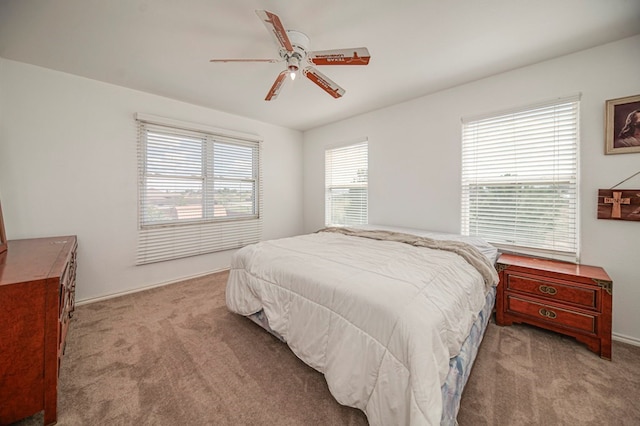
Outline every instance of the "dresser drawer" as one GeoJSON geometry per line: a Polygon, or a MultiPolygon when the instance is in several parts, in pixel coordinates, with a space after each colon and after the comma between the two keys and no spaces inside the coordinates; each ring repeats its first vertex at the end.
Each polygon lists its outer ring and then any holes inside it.
{"type": "Polygon", "coordinates": [[[522,299],[510,294],[507,297],[507,310],[513,313],[530,316],[533,319],[558,326],[570,328],[584,332],[596,333],[596,316],[567,310],[529,300],[522,299]]]}
{"type": "Polygon", "coordinates": [[[64,270],[60,280],[62,285],[69,291],[75,284],[76,262],[76,253],[75,246],[70,253],[65,264],[64,270]]]}
{"type": "Polygon", "coordinates": [[[587,288],[568,284],[562,284],[541,279],[534,277],[530,277],[514,274],[507,274],[506,290],[511,291],[516,291],[533,295],[537,297],[555,301],[564,302],[591,309],[597,309],[597,289],[593,287],[587,288]]]}
{"type": "Polygon", "coordinates": [[[64,269],[60,279],[59,310],[60,321],[62,321],[63,317],[71,315],[75,308],[75,294],[76,272],[76,268],[77,264],[76,260],[77,252],[77,244],[75,244],[70,252],[64,267],[64,269]]]}

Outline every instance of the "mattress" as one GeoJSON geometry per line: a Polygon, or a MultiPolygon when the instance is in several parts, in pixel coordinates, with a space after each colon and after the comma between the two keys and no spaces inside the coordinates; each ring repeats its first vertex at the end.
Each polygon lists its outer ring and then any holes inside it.
{"type": "Polygon", "coordinates": [[[379,229],[373,230],[330,229],[318,233],[264,242],[245,247],[234,254],[226,294],[228,307],[232,311],[261,321],[268,317],[268,327],[287,344],[300,359],[325,375],[330,391],[339,403],[364,410],[371,424],[436,424],[454,422],[461,392],[495,297],[494,288],[498,278],[493,265],[497,251],[482,241],[475,243],[457,241],[468,237],[437,235],[431,232],[427,237],[379,229]],[[482,254],[480,249],[491,249],[489,256],[482,254]]]}

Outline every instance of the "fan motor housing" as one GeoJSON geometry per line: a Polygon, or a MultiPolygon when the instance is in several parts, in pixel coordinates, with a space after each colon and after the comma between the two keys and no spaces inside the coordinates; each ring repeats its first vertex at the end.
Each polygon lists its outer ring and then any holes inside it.
{"type": "Polygon", "coordinates": [[[301,32],[293,30],[287,30],[287,35],[290,41],[293,48],[293,54],[283,49],[280,50],[280,56],[289,64],[290,70],[292,65],[290,62],[290,58],[296,57],[297,61],[294,62],[302,62],[306,58],[309,47],[310,40],[308,36],[301,32]]]}

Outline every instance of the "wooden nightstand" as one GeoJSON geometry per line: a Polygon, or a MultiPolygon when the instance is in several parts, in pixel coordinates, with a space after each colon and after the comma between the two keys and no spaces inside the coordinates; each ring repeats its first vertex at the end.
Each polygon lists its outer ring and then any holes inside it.
{"type": "Polygon", "coordinates": [[[587,345],[589,349],[606,359],[611,359],[612,285],[612,281],[603,268],[508,254],[502,254],[496,263],[500,278],[496,303],[496,324],[505,326],[515,323],[527,323],[570,336],[587,345]]]}

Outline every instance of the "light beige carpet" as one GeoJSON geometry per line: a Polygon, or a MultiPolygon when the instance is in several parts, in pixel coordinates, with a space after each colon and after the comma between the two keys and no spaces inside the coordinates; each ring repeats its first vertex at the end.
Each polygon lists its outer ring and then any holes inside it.
{"type": "MultiPolygon", "coordinates": [[[[227,273],[220,273],[155,289],[78,307],[72,321],[60,377],[58,425],[366,425],[366,417],[358,410],[341,406],[332,398],[322,375],[298,360],[285,345],[246,318],[230,313],[225,307],[224,294],[227,273]]],[[[640,425],[640,348],[616,342],[613,346],[613,362],[603,360],[572,339],[527,326],[500,327],[490,324],[463,397],[458,420],[461,425],[640,425]]],[[[42,414],[20,421],[21,426],[42,423],[42,414]]]]}

